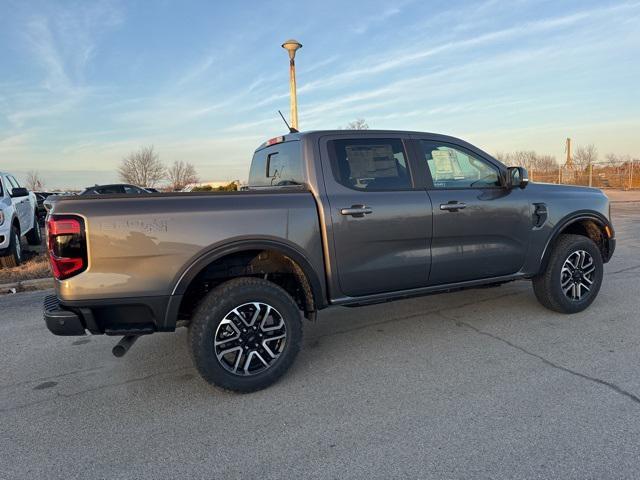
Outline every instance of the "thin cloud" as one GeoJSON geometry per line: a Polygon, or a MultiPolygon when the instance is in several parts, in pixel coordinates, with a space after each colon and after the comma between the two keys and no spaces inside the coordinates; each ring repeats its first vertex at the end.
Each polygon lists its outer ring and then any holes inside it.
{"type": "Polygon", "coordinates": [[[528,22],[523,24],[478,35],[470,38],[448,42],[411,53],[403,53],[403,51],[394,51],[366,59],[360,63],[364,66],[309,82],[299,88],[300,94],[356,80],[361,77],[367,76],[413,65],[436,55],[477,46],[521,36],[529,36],[551,30],[567,27],[588,18],[597,17],[611,13],[638,8],[640,4],[632,3],[588,10],[555,18],[550,18],[528,22]]]}

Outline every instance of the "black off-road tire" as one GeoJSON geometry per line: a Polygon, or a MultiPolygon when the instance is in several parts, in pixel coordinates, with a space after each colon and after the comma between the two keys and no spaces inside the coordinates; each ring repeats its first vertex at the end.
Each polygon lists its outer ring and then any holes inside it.
{"type": "Polygon", "coordinates": [[[207,295],[198,306],[189,326],[188,344],[195,366],[200,374],[208,383],[227,390],[244,393],[256,391],[270,386],[283,376],[293,363],[301,347],[302,339],[301,313],[296,303],[286,291],[274,283],[261,279],[249,277],[242,277],[230,280],[218,286],[207,295]],[[228,314],[234,309],[252,302],[262,302],[275,308],[283,319],[286,330],[286,337],[283,349],[270,366],[262,372],[247,376],[233,373],[224,368],[215,353],[214,341],[218,327],[228,314]]]}
{"type": "Polygon", "coordinates": [[[583,311],[594,301],[601,287],[603,276],[603,263],[600,251],[597,246],[590,238],[581,235],[565,234],[559,237],[554,246],[545,269],[533,278],[533,288],[538,301],[547,308],[557,312],[571,314],[583,311]],[[590,255],[595,266],[594,274],[592,279],[593,283],[589,286],[590,290],[579,300],[569,298],[563,291],[561,284],[561,271],[565,262],[570,255],[579,251],[585,251],[590,255]]]}
{"type": "Polygon", "coordinates": [[[29,245],[36,246],[41,245],[42,241],[42,237],[40,224],[36,213],[34,216],[34,224],[32,229],[26,234],[26,238],[29,245]]]}
{"type": "Polygon", "coordinates": [[[8,252],[5,256],[0,257],[0,266],[4,268],[12,268],[21,264],[22,258],[20,240],[19,230],[15,226],[11,229],[10,238],[10,243],[9,247],[8,252]]]}

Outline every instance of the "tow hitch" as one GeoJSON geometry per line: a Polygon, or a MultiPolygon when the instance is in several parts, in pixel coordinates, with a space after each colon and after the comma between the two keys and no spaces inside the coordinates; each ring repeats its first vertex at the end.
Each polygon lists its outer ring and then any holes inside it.
{"type": "Polygon", "coordinates": [[[136,342],[140,335],[126,335],[121,338],[121,340],[113,347],[112,352],[114,356],[119,358],[124,356],[129,350],[132,345],[136,342]]]}

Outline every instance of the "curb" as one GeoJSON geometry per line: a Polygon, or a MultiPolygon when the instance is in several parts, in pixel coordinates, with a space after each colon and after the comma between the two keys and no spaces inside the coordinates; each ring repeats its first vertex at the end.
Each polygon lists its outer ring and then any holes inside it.
{"type": "Polygon", "coordinates": [[[24,280],[22,281],[4,284],[0,284],[0,295],[5,294],[13,294],[18,292],[42,290],[52,288],[54,287],[54,283],[53,278],[39,278],[41,279],[24,280]]]}

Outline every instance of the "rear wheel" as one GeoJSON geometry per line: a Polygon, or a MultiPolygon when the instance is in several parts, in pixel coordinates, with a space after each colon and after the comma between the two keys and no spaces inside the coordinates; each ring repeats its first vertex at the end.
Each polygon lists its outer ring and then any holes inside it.
{"type": "Polygon", "coordinates": [[[266,280],[246,277],[234,279],[221,284],[209,293],[201,303],[192,319],[189,330],[189,346],[196,367],[201,375],[207,382],[222,388],[239,392],[250,392],[266,388],[278,380],[291,366],[300,349],[302,338],[301,314],[295,302],[285,290],[266,280]]]}
{"type": "Polygon", "coordinates": [[[601,286],[603,275],[603,263],[599,249],[590,238],[578,235],[561,235],[556,243],[549,259],[546,269],[533,279],[534,292],[538,300],[547,308],[562,313],[575,313],[585,310],[595,299],[601,286]]]}
{"type": "Polygon", "coordinates": [[[41,229],[37,214],[34,214],[33,227],[27,234],[26,237],[28,244],[34,246],[41,245],[42,241],[41,229]]]}
{"type": "Polygon", "coordinates": [[[22,261],[22,250],[20,240],[20,236],[18,228],[14,226],[11,230],[10,235],[10,243],[7,255],[0,257],[0,265],[5,268],[10,268],[18,266],[22,261]]]}

